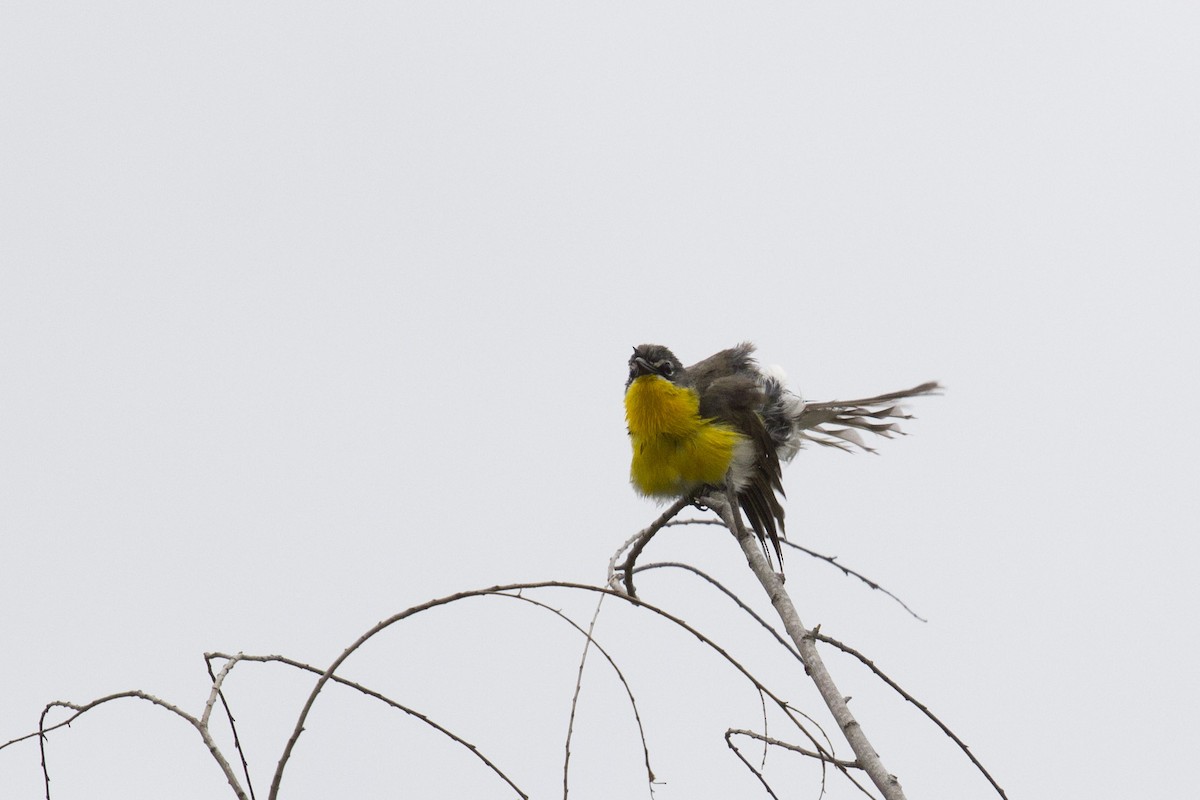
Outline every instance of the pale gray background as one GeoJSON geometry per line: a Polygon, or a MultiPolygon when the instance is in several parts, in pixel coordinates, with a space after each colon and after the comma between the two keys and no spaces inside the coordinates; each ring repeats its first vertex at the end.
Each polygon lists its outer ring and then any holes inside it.
{"type": "MultiPolygon", "coordinates": [[[[206,690],[202,651],[278,652],[323,665],[376,620],[431,597],[499,582],[555,578],[598,583],[610,553],[657,512],[629,490],[621,392],[630,345],[661,341],[687,361],[750,338],[814,400],[860,395],[941,379],[949,394],[919,402],[911,437],[884,444],[882,458],[804,451],[786,473],[791,536],[877,578],[931,619],[921,625],[880,595],[796,554],[788,576],[806,621],[865,650],[962,734],[1014,798],[1194,796],[1197,711],[1197,433],[1200,237],[1200,14],[1193,3],[268,3],[7,3],[0,10],[0,742],[33,729],[43,703],[141,687],[199,712],[206,690]]],[[[478,600],[396,629],[354,658],[344,671],[442,720],[488,752],[537,798],[562,792],[557,764],[580,644],[560,622],[507,600],[478,600]]],[[[641,702],[663,799],[756,795],[757,785],[723,746],[723,730],[759,724],[758,697],[692,639],[610,603],[597,633],[624,665],[641,702]]],[[[319,703],[285,782],[286,797],[512,797],[470,758],[415,723],[342,691],[319,703]]],[[[132,702],[93,713],[49,743],[55,798],[231,796],[195,733],[155,708],[132,702]]],[[[937,731],[846,659],[829,661],[910,798],[989,797],[988,788],[937,731]]],[[[595,660],[582,698],[572,797],[646,797],[632,724],[611,675],[595,660]]],[[[310,680],[277,667],[241,666],[229,683],[261,795],[310,680]]],[[[729,643],[800,705],[818,707],[768,643],[693,578],[662,573],[643,579],[643,592],[729,643]]],[[[666,534],[646,556],[692,559],[750,594],[739,552],[726,534],[710,529],[666,534]]],[[[41,796],[37,748],[31,742],[0,751],[0,796],[41,796]]],[[[816,797],[815,770],[779,752],[769,763],[787,797],[816,797]]],[[[587,618],[592,601],[558,593],[546,599],[587,618]]],[[[835,780],[830,797],[858,796],[835,780]]]]}

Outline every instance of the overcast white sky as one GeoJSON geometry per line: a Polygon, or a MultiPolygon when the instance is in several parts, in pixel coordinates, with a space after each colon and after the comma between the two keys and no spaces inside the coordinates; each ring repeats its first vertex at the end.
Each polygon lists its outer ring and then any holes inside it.
{"type": "MultiPolygon", "coordinates": [[[[865,651],[958,731],[1013,797],[1176,797],[1195,790],[1199,443],[1190,408],[1200,394],[1200,12],[1193,3],[293,3],[6,3],[0,18],[0,743],[35,729],[42,705],[140,687],[198,713],[206,695],[205,650],[279,653],[323,666],[378,619],[441,594],[518,580],[602,581],[609,554],[658,511],[630,490],[621,396],[629,347],[646,340],[670,345],[686,363],[748,338],[813,400],[864,395],[940,379],[950,391],[917,404],[918,420],[878,458],[805,450],[786,472],[790,537],[869,574],[929,618],[927,624],[827,567],[793,555],[788,580],[806,622],[865,651]]],[[[498,598],[443,609],[386,634],[348,662],[343,672],[433,716],[482,748],[536,798],[561,794],[559,761],[580,642],[546,613],[498,598]]],[[[724,729],[761,725],[759,698],[709,651],[644,614],[607,603],[596,633],[621,663],[642,707],[661,799],[757,795],[757,784],[723,745],[724,729]]],[[[501,782],[417,723],[340,691],[320,700],[284,781],[284,797],[512,797],[501,782]]],[[[100,710],[49,738],[54,798],[232,797],[194,731],[151,706],[133,702],[100,710]]],[[[989,789],[936,730],[845,658],[828,661],[910,798],[989,797],[989,789]]],[[[647,797],[634,730],[617,682],[591,661],[577,722],[572,798],[647,797]]],[[[699,580],[662,571],[643,577],[642,594],[728,643],[795,703],[820,711],[802,677],[699,580]]],[[[242,664],[228,683],[260,797],[312,679],[278,667],[242,664]]],[[[691,560],[759,602],[734,541],[711,528],[664,534],[646,558],[691,560]]],[[[39,752],[29,742],[0,751],[0,797],[40,797],[39,752]]],[[[817,797],[814,769],[776,752],[767,762],[783,797],[817,797]]],[[[587,620],[594,601],[560,592],[538,596],[587,620]]],[[[858,796],[833,780],[830,798],[858,796]]]]}

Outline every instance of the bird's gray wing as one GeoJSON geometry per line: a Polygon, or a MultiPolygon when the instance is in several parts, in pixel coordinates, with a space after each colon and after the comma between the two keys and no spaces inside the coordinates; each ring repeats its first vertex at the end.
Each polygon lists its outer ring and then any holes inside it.
{"type": "Polygon", "coordinates": [[[714,381],[721,378],[736,375],[753,375],[757,380],[757,368],[753,357],[754,345],[745,341],[733,348],[723,350],[685,369],[688,382],[703,396],[707,388],[714,381]]]}

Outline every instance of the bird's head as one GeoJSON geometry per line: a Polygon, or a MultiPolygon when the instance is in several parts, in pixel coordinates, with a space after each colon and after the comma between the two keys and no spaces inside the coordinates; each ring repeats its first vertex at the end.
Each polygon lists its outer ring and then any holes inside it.
{"type": "Polygon", "coordinates": [[[643,344],[633,348],[633,354],[629,361],[629,376],[627,381],[626,388],[637,378],[648,375],[656,375],[674,383],[681,383],[684,373],[683,365],[670,350],[664,346],[651,344],[643,344]]]}

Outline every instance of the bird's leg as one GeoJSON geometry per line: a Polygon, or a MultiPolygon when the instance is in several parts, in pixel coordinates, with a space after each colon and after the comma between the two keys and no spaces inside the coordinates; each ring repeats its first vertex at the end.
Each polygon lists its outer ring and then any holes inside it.
{"type": "Polygon", "coordinates": [[[705,484],[692,492],[691,497],[692,498],[691,505],[701,511],[712,511],[720,513],[703,502],[704,498],[717,495],[721,487],[711,484],[705,484]]]}

